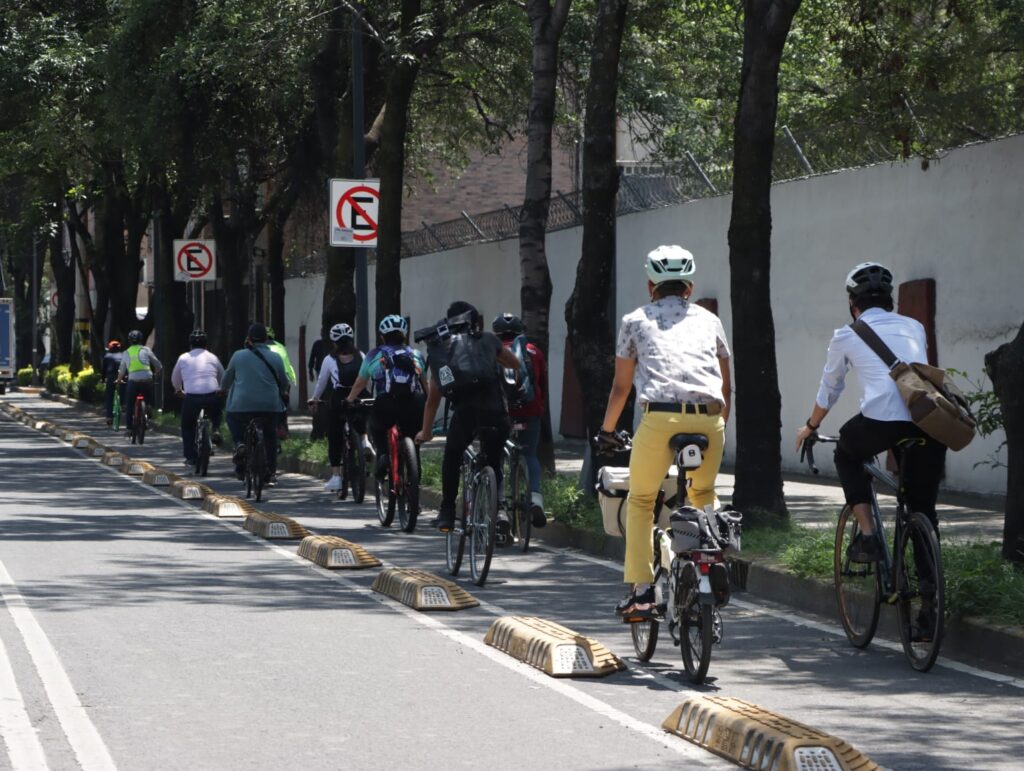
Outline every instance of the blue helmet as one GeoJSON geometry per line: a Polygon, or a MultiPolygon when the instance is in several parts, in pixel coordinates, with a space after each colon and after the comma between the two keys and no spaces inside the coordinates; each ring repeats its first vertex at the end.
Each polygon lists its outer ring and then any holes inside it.
{"type": "Polygon", "coordinates": [[[378,326],[378,330],[381,335],[386,335],[393,332],[400,332],[407,336],[408,332],[408,323],[403,316],[392,314],[383,318],[378,326]]]}

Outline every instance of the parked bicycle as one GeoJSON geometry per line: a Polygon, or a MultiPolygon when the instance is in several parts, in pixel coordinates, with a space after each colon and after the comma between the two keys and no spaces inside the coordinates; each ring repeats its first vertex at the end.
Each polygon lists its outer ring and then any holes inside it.
{"type": "MultiPolygon", "coordinates": [[[[375,494],[378,517],[382,526],[390,527],[397,511],[401,531],[408,533],[414,532],[419,514],[419,494],[420,470],[415,444],[412,437],[405,436],[397,425],[393,425],[388,432],[388,462],[383,477],[375,477],[375,494]]],[[[364,400],[360,403],[372,404],[373,400],[364,400]]],[[[378,448],[378,453],[384,448],[378,448]]]]}
{"type": "MultiPolygon", "coordinates": [[[[932,522],[922,513],[908,510],[905,494],[904,473],[906,454],[924,442],[918,438],[909,438],[899,442],[898,467],[895,477],[872,462],[864,462],[864,470],[873,479],[871,509],[875,532],[882,543],[883,558],[877,563],[856,563],[847,558],[847,548],[861,530],[851,508],[848,504],[841,511],[835,535],[833,567],[836,595],[841,623],[851,644],[859,648],[865,648],[875,636],[882,600],[897,608],[899,633],[905,655],[915,671],[928,671],[936,662],[944,632],[945,598],[944,575],[938,534],[932,522]],[[896,493],[897,502],[892,550],[886,536],[874,486],[877,481],[896,493]]],[[[814,461],[813,448],[816,443],[837,443],[838,437],[813,434],[804,442],[801,454],[814,474],[820,473],[814,461]]]]}
{"type": "Polygon", "coordinates": [[[205,408],[201,408],[197,417],[195,435],[195,455],[196,461],[195,466],[196,474],[200,476],[207,476],[210,458],[213,452],[212,429],[211,420],[207,417],[205,408]]]}
{"type": "Polygon", "coordinates": [[[259,418],[251,418],[247,424],[244,436],[245,458],[245,470],[246,498],[254,497],[257,502],[262,501],[262,490],[269,478],[269,464],[267,454],[267,448],[263,426],[259,418]]]}
{"type": "MultiPolygon", "coordinates": [[[[676,457],[677,481],[676,506],[669,518],[670,531],[654,526],[654,582],[657,610],[655,618],[624,618],[629,624],[636,655],[642,661],[650,660],[656,649],[660,626],[666,619],[673,644],[680,647],[682,660],[689,679],[696,684],[704,681],[708,670],[713,646],[722,643],[723,624],[720,609],[729,603],[730,591],[725,556],[727,550],[739,551],[741,546],[742,514],[727,508],[714,512],[709,505],[704,511],[685,505],[687,483],[686,472],[700,467],[708,442],[706,435],[679,433],[670,438],[669,444],[676,457]]],[[[665,503],[664,494],[660,492],[653,515],[655,523],[665,503]]]]}
{"type": "Polygon", "coordinates": [[[513,542],[517,544],[523,552],[528,552],[532,530],[531,499],[528,471],[522,454],[523,446],[519,441],[519,434],[527,428],[523,423],[513,423],[510,436],[505,443],[503,453],[504,478],[506,482],[506,492],[507,512],[509,517],[513,542]]]}
{"type": "Polygon", "coordinates": [[[470,445],[464,452],[461,470],[462,484],[461,508],[454,527],[446,533],[446,563],[450,575],[458,575],[465,552],[467,538],[469,542],[470,572],[472,579],[478,586],[483,586],[488,575],[497,538],[498,496],[496,473],[483,452],[470,445]]]}

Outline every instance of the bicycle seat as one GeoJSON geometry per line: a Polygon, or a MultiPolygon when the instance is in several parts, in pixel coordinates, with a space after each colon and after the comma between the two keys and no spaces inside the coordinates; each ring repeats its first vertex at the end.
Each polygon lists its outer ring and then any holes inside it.
{"type": "Polygon", "coordinates": [[[672,436],[669,441],[669,446],[673,451],[678,452],[688,445],[696,444],[702,451],[707,449],[708,445],[708,437],[702,434],[679,433],[672,436]]]}

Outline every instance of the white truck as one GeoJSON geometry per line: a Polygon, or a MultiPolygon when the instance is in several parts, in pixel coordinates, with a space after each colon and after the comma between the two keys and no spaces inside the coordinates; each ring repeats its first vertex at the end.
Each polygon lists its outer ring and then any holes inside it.
{"type": "Polygon", "coordinates": [[[14,320],[14,304],[12,298],[0,298],[0,394],[4,394],[8,385],[14,383],[16,379],[16,350],[14,320]]]}

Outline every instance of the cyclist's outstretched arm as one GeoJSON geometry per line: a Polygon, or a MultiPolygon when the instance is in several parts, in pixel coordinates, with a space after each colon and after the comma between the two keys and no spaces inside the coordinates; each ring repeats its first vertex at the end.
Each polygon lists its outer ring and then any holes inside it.
{"type": "Polygon", "coordinates": [[[602,425],[602,430],[609,432],[614,432],[631,390],[636,366],[636,360],[617,356],[615,360],[615,370],[613,383],[608,399],[605,416],[602,425]]]}

